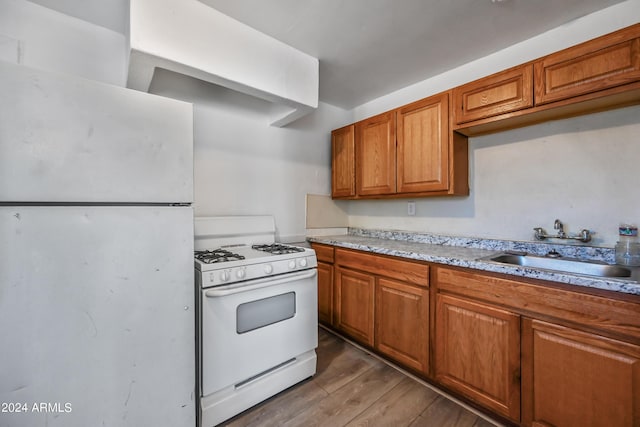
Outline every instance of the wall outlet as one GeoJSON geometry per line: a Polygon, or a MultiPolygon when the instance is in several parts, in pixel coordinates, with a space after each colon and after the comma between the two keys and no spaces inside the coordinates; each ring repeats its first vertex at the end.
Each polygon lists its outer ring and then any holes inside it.
{"type": "Polygon", "coordinates": [[[416,212],[416,208],[415,203],[414,201],[409,201],[407,205],[407,214],[410,216],[415,216],[416,212]]]}

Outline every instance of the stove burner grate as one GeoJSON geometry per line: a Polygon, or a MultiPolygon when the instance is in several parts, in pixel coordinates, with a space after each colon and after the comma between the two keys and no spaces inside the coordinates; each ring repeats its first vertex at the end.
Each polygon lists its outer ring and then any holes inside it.
{"type": "Polygon", "coordinates": [[[261,251],[270,253],[276,255],[304,252],[304,249],[299,247],[285,245],[275,243],[277,244],[272,244],[252,245],[253,249],[261,251]]]}
{"type": "Polygon", "coordinates": [[[195,258],[206,264],[210,264],[222,262],[243,260],[245,257],[241,255],[234,253],[224,249],[214,249],[216,250],[211,250],[195,251],[195,258]]]}

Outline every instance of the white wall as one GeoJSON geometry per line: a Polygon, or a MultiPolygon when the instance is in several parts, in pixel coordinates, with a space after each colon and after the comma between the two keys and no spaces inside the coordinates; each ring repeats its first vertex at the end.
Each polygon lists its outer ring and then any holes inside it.
{"type": "Polygon", "coordinates": [[[73,74],[78,76],[121,86],[126,83],[126,39],[124,35],[24,0],[0,0],[0,60],[3,60],[49,71],[73,74]]]}
{"type": "Polygon", "coordinates": [[[328,194],[330,190],[330,137],[327,130],[340,121],[344,112],[334,107],[321,103],[318,109],[286,128],[276,128],[268,126],[263,117],[252,117],[227,110],[225,106],[218,106],[197,104],[195,111],[195,215],[247,215],[266,214],[275,215],[279,238],[283,241],[303,241],[305,234],[305,194],[328,194]]]}
{"type": "MultiPolygon", "coordinates": [[[[640,106],[553,122],[469,139],[471,193],[469,197],[416,199],[416,217],[407,217],[407,200],[348,202],[349,226],[356,227],[424,231],[445,234],[521,240],[532,240],[533,227],[540,226],[553,233],[553,219],[558,218],[565,222],[569,232],[578,232],[582,227],[596,231],[594,244],[613,246],[617,239],[617,227],[620,221],[640,223],[640,169],[637,162],[640,157],[640,106]]],[[[356,120],[387,110],[540,56],[636,23],[640,12],[640,0],[630,0],[573,22],[487,57],[360,106],[353,111],[356,120]]]]}
{"type": "Polygon", "coordinates": [[[220,87],[166,71],[158,71],[154,78],[149,92],[183,99],[194,103],[195,207],[196,216],[223,215],[275,215],[278,239],[285,241],[303,241],[305,234],[305,197],[307,193],[330,194],[330,130],[352,120],[347,111],[321,103],[316,111],[284,128],[271,127],[268,123],[270,103],[220,87]]]}

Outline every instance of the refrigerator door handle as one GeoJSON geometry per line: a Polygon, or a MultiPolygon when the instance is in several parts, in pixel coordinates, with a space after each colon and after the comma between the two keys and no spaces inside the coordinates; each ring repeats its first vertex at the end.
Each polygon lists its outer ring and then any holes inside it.
{"type": "Polygon", "coordinates": [[[313,268],[313,269],[300,273],[287,274],[287,275],[277,279],[269,278],[255,280],[233,285],[216,288],[205,291],[205,297],[212,298],[236,294],[239,293],[268,287],[307,279],[315,277],[317,274],[317,269],[313,268]]]}

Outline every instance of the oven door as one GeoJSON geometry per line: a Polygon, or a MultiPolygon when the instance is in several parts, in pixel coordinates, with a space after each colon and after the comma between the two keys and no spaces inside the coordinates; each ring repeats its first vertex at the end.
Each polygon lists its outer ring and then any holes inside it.
{"type": "Polygon", "coordinates": [[[202,290],[201,361],[202,397],[231,386],[240,387],[254,379],[295,360],[295,357],[317,347],[317,269],[309,270],[202,290]]]}

